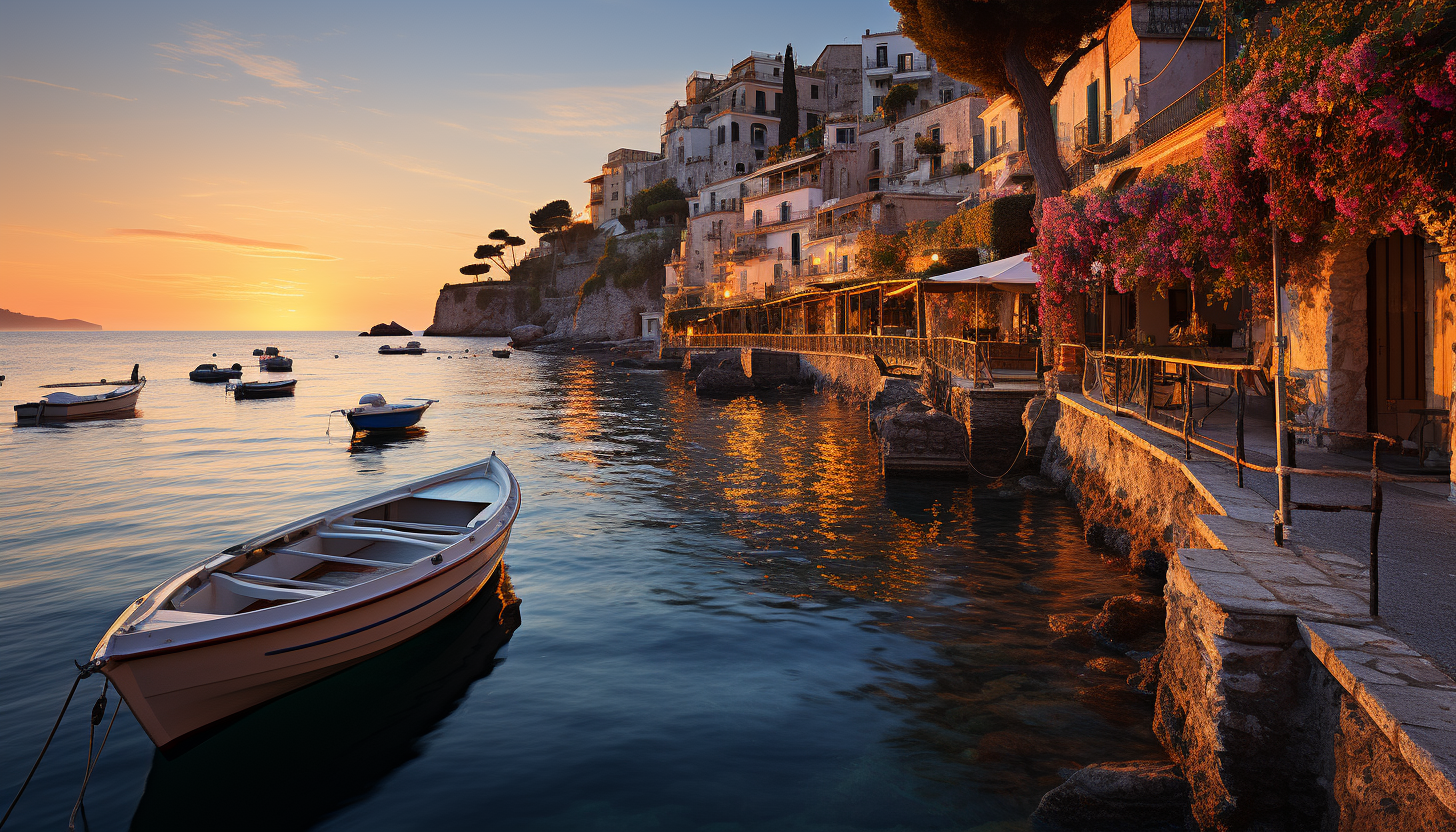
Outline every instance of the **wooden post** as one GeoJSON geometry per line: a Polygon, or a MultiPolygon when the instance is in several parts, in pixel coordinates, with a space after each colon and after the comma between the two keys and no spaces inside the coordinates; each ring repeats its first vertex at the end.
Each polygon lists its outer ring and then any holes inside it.
{"type": "Polygon", "coordinates": [[[1183,381],[1184,417],[1182,430],[1185,446],[1185,460],[1191,460],[1190,432],[1191,428],[1191,412],[1192,408],[1191,401],[1191,367],[1187,364],[1183,364],[1183,381]]]}
{"type": "Polygon", "coordinates": [[[1237,370],[1235,374],[1236,400],[1236,428],[1235,461],[1238,487],[1244,488],[1244,476],[1242,470],[1242,458],[1244,453],[1245,390],[1242,370],[1237,370]]]}
{"type": "Polygon", "coordinates": [[[1379,613],[1378,591],[1379,587],[1379,558],[1378,541],[1379,529],[1383,505],[1383,494],[1378,472],[1378,455],[1379,441],[1372,443],[1372,467],[1371,474],[1372,486],[1371,509],[1372,518],[1370,536],[1369,587],[1369,612],[1372,617],[1377,617],[1379,613]]]}
{"type": "Polygon", "coordinates": [[[1145,378],[1144,385],[1145,390],[1144,415],[1145,420],[1151,423],[1153,419],[1153,381],[1154,363],[1151,358],[1147,358],[1144,362],[1144,374],[1145,378]]]}
{"type": "MultiPolygon", "coordinates": [[[[1274,350],[1275,366],[1274,391],[1276,443],[1276,468],[1287,467],[1285,445],[1285,424],[1287,419],[1284,384],[1285,360],[1285,340],[1283,302],[1283,258],[1280,229],[1271,215],[1270,222],[1274,289],[1273,304],[1274,326],[1274,350]]],[[[1289,477],[1285,475],[1277,478],[1278,489],[1275,522],[1275,542],[1277,546],[1284,546],[1284,531],[1289,519],[1289,477]]],[[[1273,190],[1273,174],[1269,178],[1269,191],[1273,190]]]]}

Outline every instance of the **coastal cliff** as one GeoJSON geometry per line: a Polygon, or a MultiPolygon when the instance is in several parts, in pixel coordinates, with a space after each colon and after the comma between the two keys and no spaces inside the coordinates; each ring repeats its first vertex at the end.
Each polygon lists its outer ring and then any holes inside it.
{"type": "Polygon", "coordinates": [[[559,254],[553,279],[550,255],[526,259],[512,272],[511,281],[445,284],[437,298],[433,321],[425,335],[504,336],[521,324],[537,324],[554,337],[605,340],[630,338],[640,335],[640,313],[662,310],[663,267],[678,239],[677,229],[655,229],[609,238],[597,237],[578,249],[559,254]]]}
{"type": "Polygon", "coordinates": [[[0,331],[99,331],[103,329],[101,325],[77,319],[57,319],[48,317],[27,315],[0,308],[0,331]]]}

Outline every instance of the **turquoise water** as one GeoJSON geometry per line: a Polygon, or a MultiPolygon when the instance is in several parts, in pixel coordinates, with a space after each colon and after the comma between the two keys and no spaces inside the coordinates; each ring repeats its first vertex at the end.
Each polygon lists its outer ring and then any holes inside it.
{"type": "MultiPolygon", "coordinates": [[[[463,614],[407,645],[264,708],[173,760],[158,756],[127,712],[120,717],[85,797],[89,829],[121,829],[902,830],[1019,829],[1062,767],[1157,756],[1149,698],[1126,689],[1126,659],[1101,672],[1086,663],[1108,655],[1050,632],[1049,614],[1094,611],[1108,595],[1146,589],[1083,543],[1074,509],[1060,497],[1002,497],[993,489],[937,482],[885,482],[879,475],[862,411],[824,396],[800,395],[699,402],[676,373],[621,370],[578,356],[487,356],[497,339],[423,339],[438,355],[377,356],[380,340],[344,333],[6,333],[1,341],[0,435],[0,796],[7,804],[39,747],[81,660],[124,605],[179,568],[279,523],[498,451],[521,481],[525,503],[506,553],[507,577],[463,614]],[[133,419],[15,428],[10,406],[34,398],[41,382],[123,377],[137,361],[149,380],[133,419]],[[238,402],[185,377],[199,362],[241,363],[257,378],[250,350],[273,344],[295,358],[295,398],[238,402]],[[440,398],[411,437],[352,444],[346,424],[327,414],[369,393],[440,398]]],[[[79,788],[98,677],[87,680],[13,822],[13,829],[63,828],[79,788]]]]}

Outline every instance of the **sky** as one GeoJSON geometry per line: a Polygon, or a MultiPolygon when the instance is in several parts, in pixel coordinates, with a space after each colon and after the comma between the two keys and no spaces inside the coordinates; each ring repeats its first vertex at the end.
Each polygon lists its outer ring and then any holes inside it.
{"type": "Polygon", "coordinates": [[[856,43],[865,29],[892,30],[897,17],[884,0],[804,4],[746,0],[727,6],[623,0],[494,3],[27,2],[0,0],[0,305],[25,314],[89,320],[112,330],[359,330],[391,319],[418,331],[429,325],[436,295],[492,229],[505,228],[534,242],[525,219],[531,210],[563,197],[579,212],[607,151],[623,146],[657,150],[661,117],[693,70],[724,73],[750,50],[778,53],[789,42],[806,64],[828,43],[856,43]]]}

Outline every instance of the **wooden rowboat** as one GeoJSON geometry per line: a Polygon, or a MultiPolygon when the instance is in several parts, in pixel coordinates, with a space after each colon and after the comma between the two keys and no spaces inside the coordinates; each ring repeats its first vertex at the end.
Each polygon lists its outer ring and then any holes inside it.
{"type": "Polygon", "coordinates": [[[17,424],[111,418],[133,414],[139,395],[146,383],[145,377],[133,383],[123,384],[110,391],[92,395],[80,396],[64,391],[49,393],[36,402],[14,405],[17,424]]]}
{"type": "Polygon", "coordinates": [[[259,381],[230,383],[225,390],[232,393],[235,400],[269,398],[290,396],[294,394],[297,383],[297,379],[287,379],[276,381],[259,381]]]}
{"type": "Polygon", "coordinates": [[[436,475],[276,528],[182,571],[128,606],[91,654],[92,664],[112,681],[155,745],[164,747],[388,649],[433,625],[470,601],[498,569],[520,502],[519,484],[495,454],[486,460],[436,475]]]}

